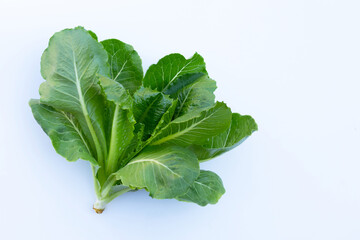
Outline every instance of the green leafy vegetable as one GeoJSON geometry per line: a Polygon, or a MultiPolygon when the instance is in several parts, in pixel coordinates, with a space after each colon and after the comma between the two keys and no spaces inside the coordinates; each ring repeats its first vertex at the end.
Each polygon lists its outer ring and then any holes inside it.
{"type": "Polygon", "coordinates": [[[253,118],[234,113],[222,102],[215,102],[216,83],[208,75],[203,57],[196,53],[188,60],[179,54],[171,54],[160,59],[158,63],[150,66],[144,77],[140,57],[132,46],[115,39],[105,40],[99,43],[96,34],[81,27],[59,31],[50,39],[48,48],[44,52],[41,59],[41,74],[45,80],[40,87],[40,99],[29,101],[34,117],[44,131],[49,136],[56,151],[70,162],[80,159],[89,161],[92,169],[97,199],[93,207],[97,213],[101,213],[109,202],[124,193],[141,189],[148,191],[151,197],[160,199],[173,198],[181,201],[192,202],[202,206],[216,203],[225,192],[220,176],[210,171],[200,170],[199,163],[217,156],[236,147],[256,130],[257,126],[253,118]]]}

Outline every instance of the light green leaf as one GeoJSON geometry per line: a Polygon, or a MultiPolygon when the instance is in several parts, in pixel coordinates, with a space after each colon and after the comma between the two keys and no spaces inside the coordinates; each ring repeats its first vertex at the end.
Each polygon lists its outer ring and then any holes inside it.
{"type": "Polygon", "coordinates": [[[216,173],[209,171],[200,170],[200,174],[193,184],[185,194],[180,196],[176,197],[177,200],[196,203],[201,206],[205,206],[208,204],[216,204],[221,197],[225,192],[225,190],[221,179],[216,173]]]}
{"type": "Polygon", "coordinates": [[[107,175],[109,175],[117,170],[118,170],[120,164],[119,161],[126,151],[128,146],[132,140],[134,136],[133,132],[135,128],[134,126],[136,122],[133,115],[132,110],[132,99],[128,94],[126,89],[119,83],[113,80],[103,76],[99,76],[99,81],[107,100],[114,103],[114,107],[108,107],[112,110],[112,114],[109,120],[109,125],[111,129],[109,139],[109,150],[108,157],[106,163],[106,171],[107,175]]]}
{"type": "Polygon", "coordinates": [[[110,71],[111,79],[115,80],[121,84],[132,94],[141,86],[143,75],[142,62],[137,52],[133,48],[132,46],[125,43],[116,39],[109,39],[101,42],[107,52],[109,57],[110,71]]]}
{"type": "Polygon", "coordinates": [[[44,52],[41,59],[41,74],[46,81],[40,85],[40,102],[62,111],[70,113],[79,121],[80,126],[87,138],[91,139],[90,145],[95,147],[99,164],[103,166],[107,151],[104,128],[104,100],[99,86],[97,83],[97,74],[108,75],[107,54],[102,45],[95,40],[85,29],[78,27],[74,29],[67,29],[57,33],[50,39],[48,48],[44,52]]]}
{"type": "Polygon", "coordinates": [[[99,83],[105,95],[107,100],[113,102],[117,105],[121,105],[123,108],[130,109],[132,108],[132,103],[133,101],[131,97],[128,93],[126,89],[119,83],[107,77],[103,76],[99,76],[99,83]]]}
{"type": "Polygon", "coordinates": [[[139,155],[134,158],[124,167],[117,172],[116,171],[116,176],[124,185],[137,188],[146,188],[146,190],[150,192],[150,196],[160,199],[171,198],[184,194],[192,184],[199,174],[199,165],[196,157],[190,150],[177,146],[152,146],[144,149],[139,155]]]}
{"type": "Polygon", "coordinates": [[[165,143],[169,143],[182,146],[186,146],[197,143],[201,143],[205,141],[210,137],[215,136],[224,131],[229,127],[231,120],[231,112],[229,108],[223,103],[217,102],[214,107],[205,110],[201,112],[192,112],[184,115],[176,119],[169,124],[158,133],[154,138],[151,143],[151,145],[157,145],[165,143]]]}
{"type": "Polygon", "coordinates": [[[148,138],[153,132],[163,115],[169,108],[172,104],[173,100],[172,100],[167,96],[159,92],[147,88],[141,87],[134,95],[134,106],[133,110],[136,121],[145,125],[144,134],[144,140],[148,138]]]}
{"type": "Polygon", "coordinates": [[[69,161],[75,161],[79,159],[87,160],[91,162],[92,164],[97,165],[96,161],[92,155],[91,151],[77,121],[71,114],[62,111],[58,111],[51,107],[43,104],[40,104],[39,100],[32,99],[29,103],[33,113],[34,117],[39,124],[47,135],[49,136],[56,151],[59,154],[65,158],[69,161]]]}
{"type": "Polygon", "coordinates": [[[171,54],[166,56],[158,61],[158,63],[150,66],[145,75],[143,81],[143,85],[157,91],[161,92],[165,92],[175,81],[179,77],[185,74],[194,73],[207,73],[204,60],[199,54],[195,53],[192,58],[187,60],[180,54],[171,54]]]}
{"type": "Polygon", "coordinates": [[[197,155],[199,160],[202,161],[208,160],[228,151],[234,148],[242,143],[248,137],[255,131],[258,129],[257,125],[255,121],[251,116],[245,115],[241,115],[237,113],[233,113],[230,127],[222,133],[216,136],[209,138],[202,146],[196,145],[190,146],[190,149],[197,155]]]}

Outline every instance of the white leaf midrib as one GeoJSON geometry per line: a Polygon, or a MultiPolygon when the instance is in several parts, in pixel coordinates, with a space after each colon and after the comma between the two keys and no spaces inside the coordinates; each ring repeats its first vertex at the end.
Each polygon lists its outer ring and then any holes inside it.
{"type": "Polygon", "coordinates": [[[147,162],[154,163],[159,165],[163,167],[175,175],[181,178],[183,178],[183,177],[172,170],[167,166],[164,164],[154,159],[139,159],[141,160],[136,160],[126,165],[128,166],[136,163],[147,162]]]}
{"type": "Polygon", "coordinates": [[[78,134],[86,147],[90,155],[91,155],[91,152],[89,147],[82,134],[80,130],[75,124],[73,120],[69,118],[65,112],[61,111],[61,112],[64,116],[70,123],[75,130],[78,134]]]}
{"type": "Polygon", "coordinates": [[[73,56],[73,63],[75,75],[75,81],[80,103],[85,120],[89,129],[95,145],[97,154],[98,155],[98,159],[102,164],[102,149],[100,143],[100,142],[93,126],[87,110],[82,92],[81,85],[80,80],[81,82],[81,80],[78,75],[78,71],[76,63],[76,59],[74,50],[72,50],[73,56]]]}
{"type": "Polygon", "coordinates": [[[204,184],[200,182],[195,180],[194,183],[196,183],[205,187],[215,192],[218,192],[216,190],[212,188],[207,185],[204,184]]]}

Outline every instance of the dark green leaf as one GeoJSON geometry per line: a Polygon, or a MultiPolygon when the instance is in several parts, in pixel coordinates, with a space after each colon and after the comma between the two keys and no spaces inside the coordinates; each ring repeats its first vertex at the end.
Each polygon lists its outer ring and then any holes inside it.
{"type": "Polygon", "coordinates": [[[171,105],[162,116],[155,129],[153,132],[152,136],[155,136],[159,131],[170,123],[175,112],[176,107],[178,102],[177,100],[174,100],[171,105]]]}
{"type": "Polygon", "coordinates": [[[88,33],[97,41],[98,41],[98,37],[97,36],[93,31],[89,30],[88,29],[88,33]]]}
{"type": "Polygon", "coordinates": [[[174,118],[176,118],[190,112],[196,111],[210,107],[214,104],[215,96],[213,93],[216,88],[216,82],[208,77],[207,75],[200,73],[196,73],[194,74],[187,74],[180,77],[176,80],[173,86],[169,88],[165,93],[170,95],[173,99],[178,99],[179,102],[175,111],[174,118]]]}
{"type": "Polygon", "coordinates": [[[202,146],[196,145],[191,146],[190,149],[194,151],[200,161],[208,160],[217,156],[234,148],[240,144],[249,136],[258,129],[255,120],[251,116],[245,115],[243,116],[237,113],[233,113],[230,127],[222,133],[216,136],[209,138],[202,146]]]}
{"type": "Polygon", "coordinates": [[[145,139],[149,137],[153,132],[163,115],[169,108],[172,104],[173,101],[167,96],[163,94],[153,90],[147,88],[141,87],[134,95],[134,110],[133,108],[135,118],[137,122],[145,125],[144,134],[145,139]]]}
{"type": "Polygon", "coordinates": [[[170,54],[159,60],[157,64],[151,65],[145,75],[143,81],[143,85],[152,89],[156,90],[160,92],[165,92],[174,82],[177,78],[185,74],[194,73],[207,73],[204,60],[199,54],[195,53],[192,58],[187,60],[180,54],[170,54]]]}
{"type": "Polygon", "coordinates": [[[231,112],[229,108],[223,103],[217,102],[215,106],[211,108],[205,110],[201,112],[192,112],[184,115],[176,119],[169,124],[158,133],[152,141],[150,145],[157,145],[165,143],[169,143],[178,145],[183,146],[187,146],[192,144],[199,143],[203,142],[210,137],[215,136],[224,131],[229,127],[231,120],[231,112]]]}
{"type": "Polygon", "coordinates": [[[110,71],[111,79],[115,80],[121,84],[132,94],[139,88],[142,82],[143,74],[142,66],[142,62],[137,52],[133,48],[132,46],[125,43],[116,39],[109,39],[101,42],[107,52],[109,56],[110,71]]]}

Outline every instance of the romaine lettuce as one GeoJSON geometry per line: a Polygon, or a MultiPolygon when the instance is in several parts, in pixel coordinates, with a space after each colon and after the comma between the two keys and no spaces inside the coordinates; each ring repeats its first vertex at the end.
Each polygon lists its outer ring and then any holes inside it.
{"type": "Polygon", "coordinates": [[[148,191],[151,197],[160,199],[169,198],[196,203],[200,205],[215,204],[225,192],[221,178],[213,172],[200,170],[199,162],[213,158],[237,146],[258,128],[253,118],[234,113],[222,102],[215,102],[216,83],[208,75],[203,58],[196,52],[189,60],[178,54],[171,54],[159,60],[157,64],[151,65],[144,77],[140,57],[132,46],[115,39],[98,42],[96,34],[81,27],[71,29],[66,29],[54,34],[41,58],[41,74],[45,80],[40,87],[40,100],[31,99],[29,103],[35,119],[50,138],[57,153],[70,161],[81,159],[89,161],[92,169],[97,199],[93,207],[97,213],[101,213],[107,204],[116,197],[126,192],[141,189],[148,191]]]}

